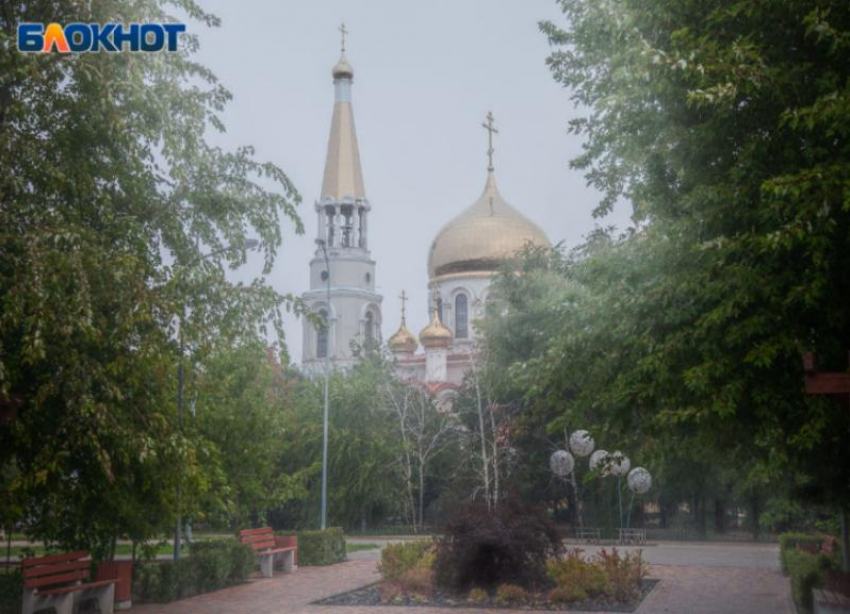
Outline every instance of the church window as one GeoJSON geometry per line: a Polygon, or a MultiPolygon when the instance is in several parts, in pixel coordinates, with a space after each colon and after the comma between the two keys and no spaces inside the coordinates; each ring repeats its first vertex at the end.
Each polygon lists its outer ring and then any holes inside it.
{"type": "Polygon", "coordinates": [[[326,326],[322,328],[317,328],[316,347],[316,354],[317,358],[326,358],[328,354],[328,323],[329,325],[328,312],[322,309],[319,313],[320,318],[323,320],[326,326]]]}
{"type": "Polygon", "coordinates": [[[455,300],[455,338],[468,338],[468,300],[466,294],[458,294],[455,300]]]}

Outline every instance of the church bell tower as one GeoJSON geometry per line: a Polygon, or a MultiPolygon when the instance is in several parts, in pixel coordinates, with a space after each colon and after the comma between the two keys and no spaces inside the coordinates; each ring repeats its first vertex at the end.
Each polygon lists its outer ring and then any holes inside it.
{"type": "Polygon", "coordinates": [[[353,69],[345,57],[345,29],[342,25],[342,55],[332,71],[335,94],[335,99],[320,199],[314,205],[319,220],[315,254],[310,263],[310,290],[302,296],[312,312],[321,316],[328,324],[323,330],[304,320],[302,363],[307,372],[321,372],[326,362],[334,369],[351,367],[355,362],[357,349],[368,350],[380,342],[382,297],[375,292],[375,262],[371,257],[368,244],[368,223],[371,207],[365,193],[351,101],[353,69]]]}

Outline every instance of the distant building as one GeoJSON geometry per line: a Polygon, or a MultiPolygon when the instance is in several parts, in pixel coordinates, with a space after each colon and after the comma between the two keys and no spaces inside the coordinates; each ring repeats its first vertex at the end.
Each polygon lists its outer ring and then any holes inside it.
{"type": "MultiPolygon", "coordinates": [[[[493,116],[488,113],[486,127],[489,133],[488,166],[484,190],[479,198],[442,228],[432,242],[427,259],[430,322],[417,337],[406,327],[406,296],[402,293],[402,315],[400,327],[388,341],[400,379],[425,385],[440,400],[450,400],[471,365],[477,334],[473,321],[483,316],[492,277],[500,263],[527,245],[550,246],[549,241],[542,229],[505,201],[496,185],[493,161],[493,116]]],[[[336,97],[321,199],[316,205],[319,221],[319,240],[325,242],[330,263],[331,300],[329,305],[326,298],[324,254],[320,246],[311,261],[311,286],[304,298],[314,312],[330,318],[330,329],[324,333],[305,321],[303,359],[305,370],[312,372],[321,369],[326,354],[336,368],[353,365],[350,346],[380,342],[381,308],[382,297],[375,292],[375,266],[367,247],[367,218],[370,208],[363,184],[351,105],[351,86],[354,73],[344,54],[333,70],[336,97]]]]}
{"type": "Polygon", "coordinates": [[[315,203],[318,220],[317,248],[310,263],[310,290],[302,296],[311,311],[320,315],[329,323],[326,329],[320,330],[304,319],[302,363],[306,372],[321,372],[326,356],[334,368],[346,368],[354,365],[353,346],[364,347],[381,343],[381,295],[375,292],[375,263],[368,248],[368,218],[371,207],[366,195],[362,174],[351,100],[353,71],[344,53],[332,71],[335,93],[335,100],[320,200],[315,203]],[[326,286],[327,274],[330,282],[330,302],[326,286]],[[325,249],[327,253],[329,268],[325,261],[325,249]]]}

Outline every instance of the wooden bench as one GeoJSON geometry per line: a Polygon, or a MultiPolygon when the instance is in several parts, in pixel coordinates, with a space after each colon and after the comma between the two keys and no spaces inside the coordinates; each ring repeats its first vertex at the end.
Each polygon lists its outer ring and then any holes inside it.
{"type": "Polygon", "coordinates": [[[646,529],[630,528],[618,528],[618,543],[623,544],[627,544],[631,543],[638,544],[646,544],[646,529]]]}
{"type": "MultiPolygon", "coordinates": [[[[813,589],[813,596],[814,610],[815,614],[846,614],[850,613],[850,573],[834,571],[826,571],[824,588],[818,589],[813,589]]],[[[828,547],[834,547],[834,543],[828,547]]]]}
{"type": "Polygon", "coordinates": [[[288,573],[296,569],[297,542],[291,546],[281,546],[270,527],[265,528],[240,530],[238,536],[241,543],[250,545],[259,560],[262,574],[266,577],[272,577],[275,564],[278,560],[283,561],[283,570],[288,573]]]}
{"type": "Polygon", "coordinates": [[[79,610],[82,603],[91,600],[97,600],[101,614],[113,614],[115,579],[87,582],[91,563],[88,552],[76,551],[48,556],[24,559],[22,563],[22,574],[24,585],[22,614],[32,614],[36,611],[54,607],[55,614],[71,614],[79,610]]]}
{"type": "Polygon", "coordinates": [[[578,541],[582,541],[586,543],[597,543],[601,541],[601,530],[598,528],[590,528],[580,527],[576,529],[576,537],[578,541]]]}
{"type": "Polygon", "coordinates": [[[805,543],[797,544],[795,548],[796,550],[816,554],[823,553],[829,555],[833,554],[835,552],[837,545],[835,538],[827,535],[818,543],[805,543]]]}

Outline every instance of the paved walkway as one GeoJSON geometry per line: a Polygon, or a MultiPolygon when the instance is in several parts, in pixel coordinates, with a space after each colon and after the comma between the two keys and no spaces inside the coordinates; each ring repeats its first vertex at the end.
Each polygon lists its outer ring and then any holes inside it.
{"type": "MultiPolygon", "coordinates": [[[[761,545],[664,543],[644,548],[644,556],[649,563],[650,577],[662,580],[638,609],[638,614],[794,614],[789,592],[789,582],[777,571],[777,546],[761,545]]],[[[132,609],[130,614],[478,614],[482,609],[448,609],[433,608],[321,606],[310,605],[313,601],[371,583],[379,578],[374,566],[379,550],[352,552],[349,562],[327,567],[305,567],[290,575],[283,575],[168,604],[139,606],[132,609]]],[[[528,610],[519,612],[500,609],[491,611],[500,614],[529,614],[528,610]]]]}

